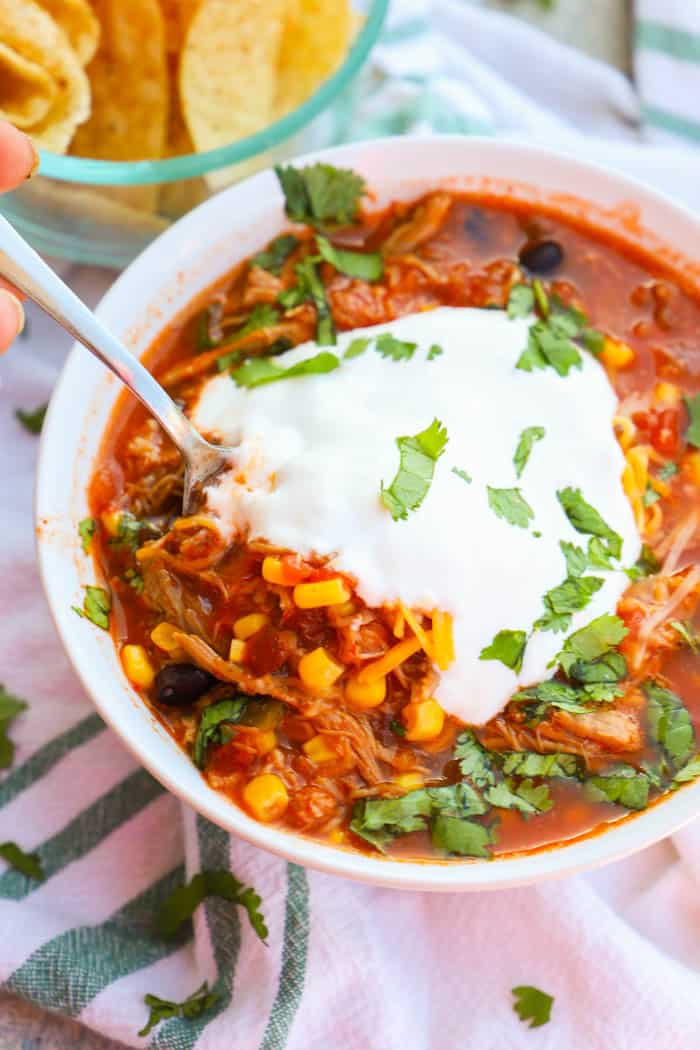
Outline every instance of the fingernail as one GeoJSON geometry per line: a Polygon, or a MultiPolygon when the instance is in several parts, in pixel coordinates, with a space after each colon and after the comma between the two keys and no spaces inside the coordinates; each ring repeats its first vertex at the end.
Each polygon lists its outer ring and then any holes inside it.
{"type": "Polygon", "coordinates": [[[16,335],[20,335],[24,328],[25,324],[25,314],[23,306],[19,299],[12,293],[5,289],[0,289],[0,302],[3,301],[9,302],[16,311],[17,321],[17,326],[16,335]]]}

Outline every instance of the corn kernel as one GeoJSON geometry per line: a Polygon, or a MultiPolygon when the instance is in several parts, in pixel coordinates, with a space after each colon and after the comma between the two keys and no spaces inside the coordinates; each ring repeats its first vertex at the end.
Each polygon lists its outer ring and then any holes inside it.
{"type": "Polygon", "coordinates": [[[386,678],[382,677],[370,683],[362,683],[354,676],[348,680],[345,686],[345,698],[356,707],[363,708],[372,708],[380,705],[386,697],[386,678]]]}
{"type": "Polygon", "coordinates": [[[235,638],[231,640],[229,652],[229,661],[235,663],[241,663],[245,661],[246,647],[246,642],[239,638],[235,638]]]}
{"type": "Polygon", "coordinates": [[[265,614],[257,613],[251,613],[236,620],[233,627],[233,631],[236,638],[241,640],[245,640],[254,635],[266,625],[269,619],[265,614]]]}
{"type": "Polygon", "coordinates": [[[298,670],[299,676],[304,684],[310,691],[321,694],[331,687],[344,672],[344,667],[332,658],[322,646],[304,655],[299,662],[298,670]]]}
{"type": "Polygon", "coordinates": [[[433,614],[432,626],[435,660],[440,670],[447,670],[455,658],[453,635],[453,622],[450,614],[436,609],[433,614]]]}
{"type": "Polygon", "coordinates": [[[243,801],[253,816],[261,822],[269,822],[279,819],[286,810],[289,800],[288,793],[284,783],[276,774],[260,774],[247,783],[243,791],[243,801]]]}
{"type": "Polygon", "coordinates": [[[295,604],[301,609],[310,609],[342,604],[350,600],[351,594],[343,580],[339,576],[332,579],[309,583],[300,583],[295,586],[293,594],[295,604]]]}
{"type": "Polygon", "coordinates": [[[629,366],[634,359],[634,351],[626,344],[606,337],[603,349],[599,357],[606,367],[616,369],[623,369],[629,366]]]}
{"type": "Polygon", "coordinates": [[[161,649],[170,653],[175,651],[180,648],[174,638],[175,634],[181,633],[181,629],[175,625],[163,621],[152,630],[150,636],[153,643],[161,649]]]}
{"type": "Polygon", "coordinates": [[[394,777],[394,782],[400,787],[408,791],[414,790],[422,787],[424,782],[423,777],[420,773],[414,772],[409,772],[394,777]]]}
{"type": "Polygon", "coordinates": [[[143,645],[127,644],[122,651],[122,661],[125,673],[132,684],[144,689],[150,688],[155,677],[155,671],[143,645]]]}
{"type": "Polygon", "coordinates": [[[101,515],[101,519],[102,523],[109,535],[113,538],[117,538],[119,531],[119,527],[122,515],[122,512],[118,510],[106,510],[101,515]]]}
{"type": "Polygon", "coordinates": [[[339,845],[344,842],[346,838],[346,834],[341,828],[335,828],[329,832],[328,837],[329,842],[335,845],[339,845]]]}
{"type": "Polygon", "coordinates": [[[277,736],[274,730],[259,730],[254,738],[254,745],[259,754],[264,755],[272,751],[277,745],[277,736]]]}
{"type": "Polygon", "coordinates": [[[437,701],[431,698],[418,703],[410,703],[403,708],[401,716],[406,728],[405,740],[414,742],[429,741],[439,736],[444,726],[445,714],[437,701]]]}
{"type": "Polygon", "coordinates": [[[272,584],[284,586],[293,586],[299,583],[306,573],[295,566],[291,565],[281,558],[274,556],[267,556],[263,559],[262,568],[262,573],[263,579],[272,584]]]}
{"type": "Polygon", "coordinates": [[[301,746],[307,756],[314,764],[318,765],[330,762],[337,761],[339,757],[338,752],[331,746],[328,738],[322,734],[317,734],[301,746]]]}
{"type": "Polygon", "coordinates": [[[654,398],[656,401],[668,404],[679,404],[681,397],[681,393],[679,388],[674,384],[663,381],[656,385],[654,393],[654,398]]]}
{"type": "Polygon", "coordinates": [[[700,486],[700,451],[686,453],[683,463],[693,484],[700,486]]]}

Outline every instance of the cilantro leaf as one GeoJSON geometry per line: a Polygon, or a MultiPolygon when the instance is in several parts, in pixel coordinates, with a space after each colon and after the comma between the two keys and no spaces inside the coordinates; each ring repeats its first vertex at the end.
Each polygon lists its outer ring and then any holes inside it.
{"type": "Polygon", "coordinates": [[[544,812],[551,808],[553,804],[546,785],[541,785],[536,789],[530,779],[518,784],[510,778],[507,779],[486,790],[485,795],[486,800],[494,807],[504,809],[512,809],[527,815],[532,815],[538,812],[544,812]]]}
{"type": "Polygon", "coordinates": [[[142,575],[133,569],[130,568],[125,571],[124,578],[125,582],[139,595],[143,593],[144,587],[144,580],[142,575]]]}
{"type": "Polygon", "coordinates": [[[542,440],[545,435],[545,428],[540,426],[532,426],[524,429],[520,435],[513,460],[518,480],[520,478],[528,461],[535,443],[542,440]]]}
{"type": "Polygon", "coordinates": [[[496,782],[491,753],[480,744],[471,730],[465,730],[458,738],[454,753],[454,758],[459,761],[461,773],[480,788],[491,786],[496,782]]]}
{"type": "Polygon", "coordinates": [[[427,495],[434,473],[435,464],[443,452],[448,440],[447,432],[438,419],[434,419],[428,428],[413,436],[405,436],[395,440],[400,453],[400,466],[390,486],[386,487],[381,483],[381,499],[395,521],[407,519],[409,511],[417,510],[427,495]]]}
{"type": "Polygon", "coordinates": [[[366,253],[336,248],[323,236],[317,234],[318,249],[322,259],[334,266],[337,271],[351,277],[370,282],[380,280],[384,272],[383,260],[380,253],[366,253]]]}
{"type": "Polygon", "coordinates": [[[481,650],[479,659],[486,661],[492,660],[499,661],[518,674],[521,669],[528,636],[525,631],[504,629],[497,633],[490,644],[481,650]]]}
{"type": "Polygon", "coordinates": [[[488,828],[473,821],[466,820],[446,814],[438,814],[431,825],[431,840],[434,847],[456,855],[484,858],[489,858],[491,854],[488,847],[492,840],[492,833],[488,828]]]}
{"type": "Polygon", "coordinates": [[[606,614],[595,619],[569,636],[565,641],[561,651],[557,655],[556,659],[566,674],[570,674],[571,668],[578,662],[595,661],[609,653],[613,649],[626,637],[629,631],[619,616],[606,614]]]}
{"type": "Polygon", "coordinates": [[[573,613],[584,609],[592,597],[602,586],[604,582],[600,577],[591,576],[579,577],[569,576],[560,584],[546,593],[543,597],[543,602],[546,611],[544,616],[537,620],[534,625],[537,630],[558,632],[566,630],[570,626],[573,613]]]}
{"type": "Polygon", "coordinates": [[[189,1020],[198,1017],[217,1003],[221,998],[220,993],[209,991],[208,983],[204,982],[200,988],[180,1003],[167,1000],[149,993],[145,995],[144,1002],[150,1011],[147,1023],[137,1034],[141,1037],[145,1037],[162,1021],[175,1017],[189,1020]]]}
{"type": "Polygon", "coordinates": [[[700,638],[696,635],[692,621],[685,621],[671,620],[670,625],[679,635],[696,656],[700,651],[700,638]]]}
{"type": "Polygon", "coordinates": [[[532,312],[534,308],[534,294],[532,288],[526,284],[516,284],[510,290],[507,308],[507,316],[511,319],[523,318],[529,316],[532,312]]]}
{"type": "Polygon", "coordinates": [[[587,350],[597,356],[601,354],[605,346],[605,334],[598,330],[593,328],[586,328],[580,334],[580,338],[587,350]]]}
{"type": "Polygon", "coordinates": [[[541,1026],[549,1022],[554,998],[536,987],[523,985],[512,988],[512,994],[515,998],[513,1008],[523,1022],[530,1022],[528,1027],[533,1028],[541,1026]]]}
{"type": "Polygon", "coordinates": [[[19,408],[15,410],[15,416],[25,430],[34,435],[40,434],[46,414],[48,408],[48,404],[44,404],[32,411],[19,408]]]}
{"type": "Polygon", "coordinates": [[[250,314],[245,322],[240,328],[236,330],[235,337],[238,338],[249,334],[254,331],[264,328],[271,327],[277,324],[279,320],[279,313],[277,309],[274,305],[267,303],[261,303],[254,306],[250,314]]]}
{"type": "Polygon", "coordinates": [[[648,507],[652,505],[661,499],[660,495],[648,481],[647,485],[642,497],[642,502],[643,506],[648,507]]]}
{"type": "Polygon", "coordinates": [[[87,517],[79,522],[78,527],[79,536],[81,537],[81,545],[84,552],[89,553],[93,536],[94,536],[97,528],[97,523],[95,519],[91,517],[87,517]]]}
{"type": "Polygon", "coordinates": [[[541,315],[546,319],[550,313],[550,305],[548,297],[543,284],[541,280],[535,279],[533,282],[532,287],[535,303],[541,315]]]}
{"type": "Polygon", "coordinates": [[[432,361],[443,354],[444,352],[443,348],[437,344],[432,344],[429,349],[427,355],[427,361],[432,361]]]}
{"type": "Polygon", "coordinates": [[[675,783],[684,783],[696,779],[700,774],[700,755],[697,755],[691,759],[675,773],[674,780],[675,783]]]}
{"type": "Polygon", "coordinates": [[[569,337],[558,333],[550,324],[540,320],[530,328],[527,348],[515,366],[520,370],[531,371],[535,368],[541,369],[549,365],[562,377],[566,377],[572,367],[582,368],[582,355],[569,337]]]}
{"type": "Polygon", "coordinates": [[[359,356],[365,352],[372,339],[365,337],[361,338],[357,338],[352,341],[344,352],[343,357],[344,360],[352,359],[359,356]]]}
{"type": "Polygon", "coordinates": [[[317,316],[316,342],[320,345],[334,345],[336,341],[336,334],[332,316],[318,268],[320,257],[308,255],[294,267],[298,284],[278,294],[278,302],[286,309],[290,309],[310,300],[316,308],[317,316]]]}
{"type": "Polygon", "coordinates": [[[700,450],[700,393],[691,398],[685,398],[685,403],[688,411],[689,421],[685,434],[685,441],[700,450]]]}
{"type": "Polygon", "coordinates": [[[519,692],[512,698],[514,702],[536,701],[538,705],[532,709],[530,713],[533,720],[538,722],[545,716],[549,707],[553,707],[575,714],[586,712],[586,698],[580,689],[555,679],[551,679],[537,684],[519,692]]]}
{"type": "Polygon", "coordinates": [[[141,545],[144,532],[151,537],[156,537],[160,535],[159,530],[149,522],[138,518],[128,511],[121,511],[119,515],[116,536],[109,541],[111,546],[123,546],[135,550],[141,545]]]}
{"type": "Polygon", "coordinates": [[[375,346],[376,351],[383,357],[397,362],[410,360],[413,356],[417,348],[417,344],[404,341],[398,339],[390,333],[386,332],[381,334],[376,339],[375,346]]]}
{"type": "Polygon", "coordinates": [[[389,729],[396,735],[400,737],[405,737],[407,731],[405,725],[397,719],[392,719],[389,724],[389,729]]]}
{"type": "Polygon", "coordinates": [[[581,764],[578,756],[561,753],[542,754],[530,751],[503,753],[503,770],[505,774],[531,778],[536,777],[569,778],[580,776],[581,764]]]}
{"type": "Polygon", "coordinates": [[[504,519],[510,524],[520,528],[527,528],[530,522],[534,517],[534,512],[523,496],[519,488],[507,488],[501,489],[487,486],[488,500],[489,505],[499,518],[504,519]]]}
{"type": "Polygon", "coordinates": [[[339,169],[327,164],[318,163],[300,169],[278,165],[275,170],[285,198],[285,209],[288,216],[293,221],[319,227],[352,223],[357,216],[359,203],[365,191],[365,184],[363,178],[351,170],[339,169]]]}
{"type": "Polygon", "coordinates": [[[644,543],[639,557],[633,566],[624,570],[630,580],[638,580],[658,573],[661,567],[661,563],[650,546],[644,543]]]}
{"type": "Polygon", "coordinates": [[[606,543],[599,537],[594,537],[589,538],[587,553],[589,564],[592,567],[612,571],[617,568],[614,564],[606,543]]]}
{"type": "Polygon", "coordinates": [[[525,350],[523,350],[516,364],[517,369],[530,373],[536,370],[541,370],[547,367],[547,360],[541,350],[535,334],[532,327],[528,334],[528,342],[525,350]]]}
{"type": "Polygon", "coordinates": [[[278,276],[282,269],[285,262],[296,249],[300,243],[297,237],[291,234],[283,234],[274,239],[267,247],[255,255],[251,261],[251,267],[258,267],[278,276]]]}
{"type": "Polygon", "coordinates": [[[557,498],[573,528],[580,533],[600,537],[607,541],[608,551],[614,558],[619,558],[622,551],[622,539],[620,535],[610,528],[596,509],[591,506],[583,497],[580,489],[567,488],[557,491],[557,498]]]}
{"type": "Polygon", "coordinates": [[[210,746],[219,744],[222,740],[222,724],[227,723],[235,723],[239,721],[244,711],[248,699],[245,695],[234,698],[225,699],[212,704],[204,709],[201,715],[193,747],[193,762],[200,770],[205,768],[208,750],[210,746]]]}
{"type": "Polygon", "coordinates": [[[608,801],[623,806],[628,809],[637,810],[643,809],[648,805],[649,779],[644,773],[635,771],[632,767],[622,766],[608,773],[587,778],[584,785],[584,792],[591,801],[608,801]]]}
{"type": "Polygon", "coordinates": [[[28,708],[27,702],[7,691],[4,686],[0,683],[0,769],[10,768],[14,759],[14,743],[6,733],[12,721],[20,714],[28,708]]]}
{"type": "MultiPolygon", "coordinates": [[[[438,788],[423,788],[412,791],[398,798],[362,799],[356,803],[350,827],[353,832],[383,852],[388,844],[398,835],[425,829],[429,821],[440,816],[452,818],[459,823],[467,822],[466,818],[484,813],[487,807],[480,795],[469,783],[459,783],[438,788]]],[[[460,852],[451,846],[443,846],[451,851],[460,852]]]]}
{"type": "Polygon", "coordinates": [[[566,541],[560,541],[560,547],[565,558],[568,577],[581,577],[588,567],[588,561],[587,556],[582,548],[566,541]]]}
{"type": "Polygon", "coordinates": [[[465,483],[470,484],[472,483],[472,477],[464,470],[455,466],[451,467],[451,473],[462,479],[465,483]]]}
{"type": "Polygon", "coordinates": [[[239,387],[252,388],[287,379],[313,375],[325,374],[338,368],[340,364],[338,357],[329,351],[321,351],[312,357],[285,368],[277,364],[268,358],[258,357],[249,359],[238,369],[232,373],[232,379],[239,387]]]}
{"type": "Polygon", "coordinates": [[[678,464],[673,461],[667,461],[661,468],[658,473],[659,480],[667,481],[679,473],[679,469],[678,464]]]}
{"type": "Polygon", "coordinates": [[[38,852],[27,853],[13,841],[7,841],[0,844],[0,857],[9,865],[29,878],[39,881],[44,881],[46,877],[42,867],[41,861],[38,852]]]}
{"type": "Polygon", "coordinates": [[[86,586],[82,609],[72,605],[73,610],[80,616],[89,620],[94,624],[104,630],[109,630],[109,616],[112,606],[110,593],[101,587],[91,586],[86,586]]]}
{"type": "Polygon", "coordinates": [[[169,940],[175,937],[183,922],[190,918],[200,903],[211,896],[219,897],[236,904],[244,908],[254,931],[263,942],[267,941],[268,933],[264,917],[260,911],[261,898],[251,887],[247,887],[228,870],[204,870],[195,875],[190,882],[175,889],[161,906],[156,918],[157,931],[164,939],[169,940]]]}
{"type": "Polygon", "coordinates": [[[651,679],[643,684],[643,689],[647,699],[647,718],[651,735],[662,749],[672,770],[678,770],[689,760],[696,748],[695,734],[689,713],[682,701],[676,694],[651,679]]]}

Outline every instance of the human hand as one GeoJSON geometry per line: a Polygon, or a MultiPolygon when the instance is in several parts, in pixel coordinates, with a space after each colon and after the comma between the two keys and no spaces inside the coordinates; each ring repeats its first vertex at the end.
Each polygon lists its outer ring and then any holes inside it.
{"type": "MultiPolygon", "coordinates": [[[[38,160],[36,152],[29,138],[6,122],[0,120],[0,193],[10,191],[22,183],[35,170],[38,160]]],[[[6,350],[24,326],[24,312],[19,295],[0,279],[0,354],[6,350]]]]}

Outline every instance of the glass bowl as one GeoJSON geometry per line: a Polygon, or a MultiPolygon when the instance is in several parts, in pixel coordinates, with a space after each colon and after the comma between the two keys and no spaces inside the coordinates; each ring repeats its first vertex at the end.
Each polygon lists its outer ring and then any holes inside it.
{"type": "Polygon", "coordinates": [[[126,267],[155,237],[191,209],[225,186],[298,154],[339,142],[347,115],[364,92],[369,71],[362,68],[383,27],[389,0],[353,0],[353,9],[362,19],[361,26],[342,66],[299,107],[253,135],[214,150],[154,161],[124,162],[104,161],[42,152],[39,173],[15,191],[0,198],[2,212],[38,251],[75,262],[117,268],[126,267]]]}

